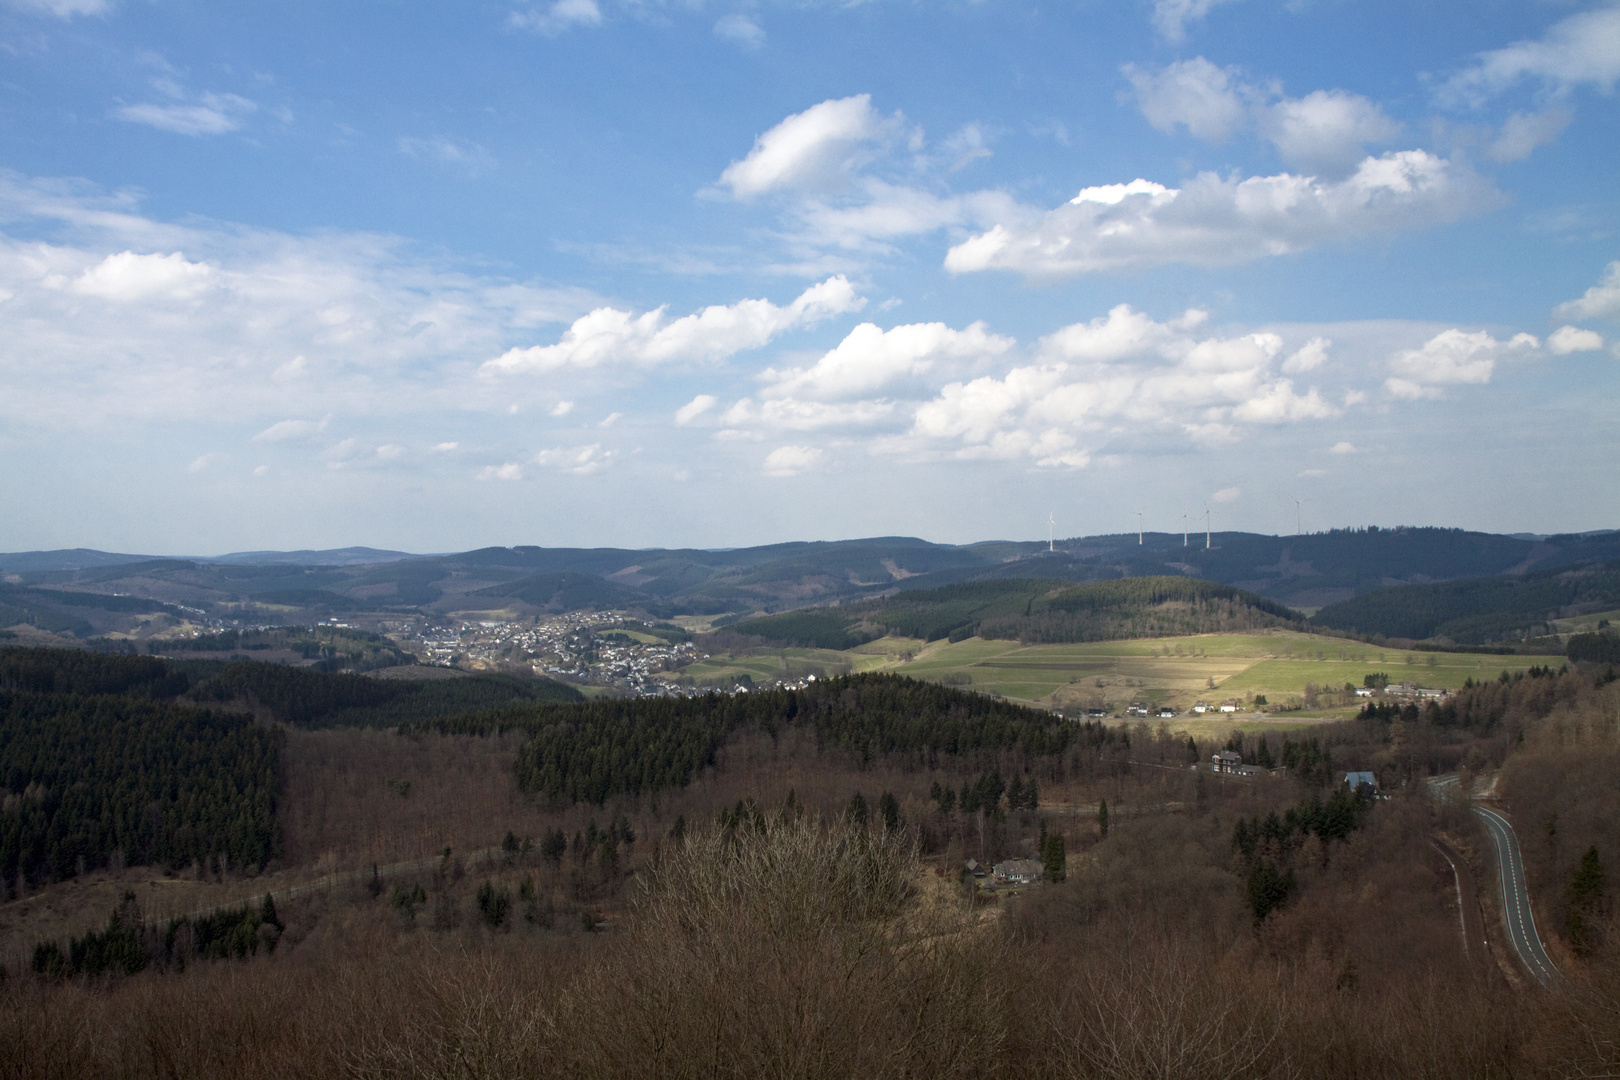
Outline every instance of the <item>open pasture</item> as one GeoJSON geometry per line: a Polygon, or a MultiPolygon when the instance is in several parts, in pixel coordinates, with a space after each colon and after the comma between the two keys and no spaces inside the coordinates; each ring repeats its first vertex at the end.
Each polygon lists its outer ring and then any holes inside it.
{"type": "MultiPolygon", "coordinates": [[[[1540,664],[1558,664],[1560,658],[1425,652],[1383,648],[1343,639],[1280,631],[1070,644],[1032,645],[973,637],[956,643],[893,637],[879,639],[847,651],[789,648],[716,656],[681,671],[701,683],[718,683],[746,672],[758,685],[811,672],[888,671],[999,695],[1012,700],[1050,708],[1107,708],[1112,715],[1136,700],[1186,713],[1197,700],[1252,699],[1262,694],[1273,707],[1303,695],[1308,684],[1325,689],[1360,686],[1367,675],[1382,672],[1393,683],[1415,683],[1425,687],[1457,689],[1470,677],[1477,681],[1540,664]]],[[[1208,727],[1223,733],[1234,725],[1232,717],[1181,715],[1175,723],[1176,730],[1208,727]]],[[[1253,722],[1272,726],[1282,720],[1253,722]]]]}

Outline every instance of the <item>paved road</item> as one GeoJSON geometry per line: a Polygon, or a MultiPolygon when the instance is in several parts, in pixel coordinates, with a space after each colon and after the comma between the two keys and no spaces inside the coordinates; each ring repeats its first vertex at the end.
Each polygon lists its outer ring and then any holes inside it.
{"type": "Polygon", "coordinates": [[[1519,845],[1511,824],[1502,815],[1483,807],[1475,807],[1474,811],[1483,821],[1496,849],[1498,860],[1498,871],[1502,886],[1503,915],[1509,939],[1525,968],[1544,986],[1549,986],[1558,980],[1559,974],[1547,953],[1535,928],[1519,845]]]}

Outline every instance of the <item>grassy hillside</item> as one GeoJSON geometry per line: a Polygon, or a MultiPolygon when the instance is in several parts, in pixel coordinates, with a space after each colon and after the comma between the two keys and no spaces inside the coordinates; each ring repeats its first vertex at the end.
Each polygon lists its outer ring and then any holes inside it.
{"type": "MultiPolygon", "coordinates": [[[[1343,692],[1346,683],[1361,687],[1369,674],[1386,674],[1390,681],[1454,690],[1468,683],[1558,662],[1541,655],[1506,656],[1390,648],[1282,629],[1268,631],[1064,644],[1032,644],[972,637],[957,641],[883,637],[843,651],[791,647],[735,649],[682,669],[681,676],[700,685],[725,685],[744,680],[756,686],[844,672],[893,672],[1042,707],[1073,711],[1102,708],[1117,716],[1134,700],[1172,708],[1179,714],[1171,726],[1204,734],[1229,730],[1235,721],[1216,713],[1200,719],[1187,713],[1197,700],[1239,699],[1248,707],[1258,698],[1266,698],[1267,724],[1353,714],[1356,700],[1343,692]],[[1316,695],[1316,707],[1306,707],[1307,694],[1316,695]]],[[[1246,711],[1241,724],[1261,722],[1246,711]]]]}

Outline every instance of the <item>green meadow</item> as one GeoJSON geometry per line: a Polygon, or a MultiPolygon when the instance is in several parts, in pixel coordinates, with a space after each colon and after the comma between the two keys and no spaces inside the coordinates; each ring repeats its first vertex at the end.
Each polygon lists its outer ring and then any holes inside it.
{"type": "MultiPolygon", "coordinates": [[[[1342,639],[1279,630],[1245,634],[1218,634],[1080,644],[1022,645],[1017,642],[971,638],[956,643],[888,637],[845,651],[791,648],[715,656],[681,670],[700,684],[720,684],[746,673],[757,685],[811,674],[830,675],[848,671],[888,671],[999,695],[1012,700],[1048,708],[1103,708],[1117,715],[1133,700],[1186,713],[1198,699],[1216,703],[1233,697],[1248,703],[1263,695],[1272,709],[1301,702],[1308,686],[1342,691],[1346,683],[1360,687],[1368,674],[1383,673],[1392,681],[1448,689],[1536,665],[1561,663],[1558,657],[1421,652],[1376,647],[1342,639]]],[[[1199,718],[1189,714],[1177,717],[1175,729],[1209,728],[1223,732],[1234,726],[1232,715],[1199,718]]],[[[1342,706],[1287,713],[1293,720],[1343,715],[1354,709],[1342,706]]],[[[1266,721],[1245,714],[1244,723],[1270,725],[1284,720],[1266,721]]]]}

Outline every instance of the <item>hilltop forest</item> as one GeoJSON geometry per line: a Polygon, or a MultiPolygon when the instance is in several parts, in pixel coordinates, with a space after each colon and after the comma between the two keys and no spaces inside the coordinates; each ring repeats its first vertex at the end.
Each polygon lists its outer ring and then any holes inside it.
{"type": "Polygon", "coordinates": [[[1002,579],[907,592],[865,604],[796,611],[733,623],[728,632],[780,644],[845,650],[887,633],[933,641],[973,636],[1019,640],[1029,643],[1085,642],[1251,630],[1301,624],[1299,615],[1265,598],[1211,582],[1161,575],[1081,585],[1056,580],[1002,579]]]}

